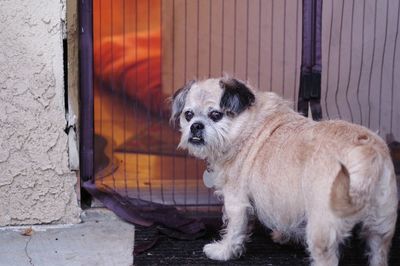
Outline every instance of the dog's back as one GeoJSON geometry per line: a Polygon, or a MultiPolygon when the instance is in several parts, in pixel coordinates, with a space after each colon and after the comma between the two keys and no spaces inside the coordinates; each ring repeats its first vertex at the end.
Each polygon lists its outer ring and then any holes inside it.
{"type": "Polygon", "coordinates": [[[390,243],[394,233],[398,206],[396,179],[389,151],[384,141],[376,134],[364,127],[338,120],[318,122],[305,118],[290,110],[281,109],[277,112],[270,111],[264,122],[259,124],[253,134],[257,134],[257,139],[261,144],[251,148],[259,150],[253,159],[243,158],[241,162],[256,160],[249,172],[249,186],[260,220],[269,227],[283,235],[290,235],[296,239],[303,231],[304,220],[308,223],[305,236],[311,253],[318,253],[319,247],[325,246],[326,241],[332,241],[332,247],[344,240],[355,224],[361,222],[363,226],[363,231],[369,250],[371,265],[385,265],[390,243]],[[335,236],[331,240],[328,235],[335,236]]]}
{"type": "Polygon", "coordinates": [[[394,232],[398,206],[396,179],[393,166],[387,146],[381,138],[366,128],[342,121],[315,122],[289,112],[288,114],[276,114],[282,118],[263,146],[264,151],[260,165],[255,169],[265,169],[265,177],[256,172],[255,176],[263,180],[253,180],[253,194],[263,199],[255,199],[256,207],[266,224],[287,234],[297,231],[292,225],[302,225],[302,211],[308,224],[307,233],[308,245],[311,253],[316,253],[326,240],[338,244],[348,235],[355,224],[361,222],[363,226],[363,233],[370,251],[369,253],[371,265],[385,265],[388,251],[394,232]],[[259,187],[260,183],[266,184],[264,188],[259,187]],[[269,192],[263,194],[263,189],[269,192]],[[335,236],[329,240],[329,235],[335,236]],[[286,220],[291,223],[284,224],[286,220]]]}

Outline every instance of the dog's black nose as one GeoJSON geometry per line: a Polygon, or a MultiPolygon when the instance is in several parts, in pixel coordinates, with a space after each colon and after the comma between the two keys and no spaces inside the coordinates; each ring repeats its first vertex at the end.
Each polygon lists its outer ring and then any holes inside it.
{"type": "Polygon", "coordinates": [[[192,124],[190,128],[192,133],[195,133],[203,129],[204,129],[204,125],[202,123],[196,122],[192,124]]]}

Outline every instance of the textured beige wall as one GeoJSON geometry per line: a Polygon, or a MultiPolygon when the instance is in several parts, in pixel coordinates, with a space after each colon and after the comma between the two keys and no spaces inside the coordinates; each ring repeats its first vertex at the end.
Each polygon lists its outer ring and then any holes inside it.
{"type": "Polygon", "coordinates": [[[62,1],[51,1],[41,0],[29,1],[15,0],[11,1],[0,1],[0,225],[46,223],[78,223],[80,210],[77,203],[75,188],[77,180],[76,174],[68,169],[67,136],[63,130],[66,126],[64,99],[62,33],[62,26],[65,15],[65,8],[62,1]]]}

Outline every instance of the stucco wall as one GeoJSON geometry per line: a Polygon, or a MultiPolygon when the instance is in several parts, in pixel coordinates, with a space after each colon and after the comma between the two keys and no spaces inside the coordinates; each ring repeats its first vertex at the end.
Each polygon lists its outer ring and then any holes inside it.
{"type": "Polygon", "coordinates": [[[80,210],[78,206],[75,188],[77,180],[76,173],[69,170],[68,163],[67,136],[64,130],[66,126],[64,99],[62,33],[62,21],[66,15],[63,1],[29,0],[0,1],[0,225],[50,223],[78,223],[80,210]]]}

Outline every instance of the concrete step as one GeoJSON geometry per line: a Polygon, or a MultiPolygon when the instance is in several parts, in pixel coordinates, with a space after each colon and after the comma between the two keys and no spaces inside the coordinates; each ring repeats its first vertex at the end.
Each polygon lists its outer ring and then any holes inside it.
{"type": "Polygon", "coordinates": [[[133,251],[135,230],[134,226],[121,220],[113,213],[107,209],[99,208],[93,208],[82,212],[81,218],[83,223],[72,225],[41,225],[29,226],[7,227],[0,228],[0,266],[29,266],[33,265],[38,266],[76,266],[85,265],[108,266],[112,265],[125,266],[133,265],[133,251]]]}

